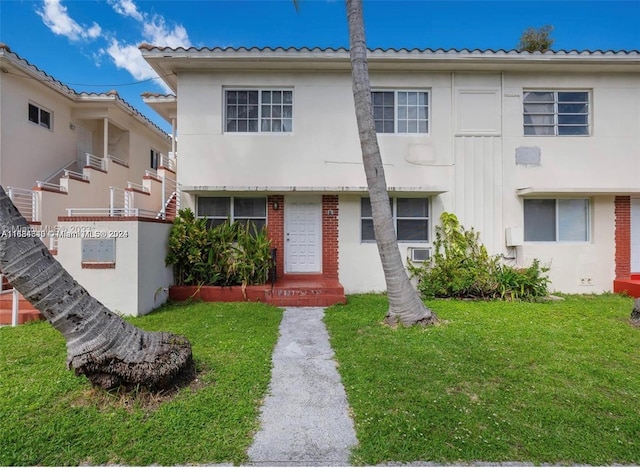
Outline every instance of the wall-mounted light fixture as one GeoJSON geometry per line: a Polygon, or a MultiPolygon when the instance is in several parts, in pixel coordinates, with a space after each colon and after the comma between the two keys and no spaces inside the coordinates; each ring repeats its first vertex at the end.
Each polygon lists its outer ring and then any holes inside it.
{"type": "Polygon", "coordinates": [[[277,211],[279,208],[279,204],[276,200],[276,202],[273,202],[272,207],[274,211],[277,211]]]}

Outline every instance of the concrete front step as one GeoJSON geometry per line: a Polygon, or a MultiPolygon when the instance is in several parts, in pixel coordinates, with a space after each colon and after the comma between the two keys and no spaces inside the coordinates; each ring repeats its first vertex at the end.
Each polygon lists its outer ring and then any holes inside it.
{"type": "Polygon", "coordinates": [[[346,303],[346,299],[342,285],[336,280],[300,279],[293,279],[289,278],[278,281],[267,295],[266,301],[274,305],[279,306],[304,307],[322,307],[346,303]]]}

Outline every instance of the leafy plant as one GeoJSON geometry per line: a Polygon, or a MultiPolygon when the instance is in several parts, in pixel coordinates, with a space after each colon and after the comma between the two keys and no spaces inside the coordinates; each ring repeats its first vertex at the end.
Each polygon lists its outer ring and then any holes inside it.
{"type": "Polygon", "coordinates": [[[549,269],[541,267],[539,261],[535,259],[531,266],[526,268],[518,268],[502,264],[500,255],[490,256],[479,238],[479,233],[464,229],[454,214],[444,212],[441,216],[440,224],[436,229],[434,244],[434,254],[431,264],[420,266],[409,264],[412,275],[418,279],[418,289],[425,298],[480,298],[484,299],[499,298],[508,300],[537,298],[547,294],[548,277],[544,273],[549,269]]]}
{"type": "Polygon", "coordinates": [[[270,261],[270,242],[265,227],[258,230],[253,222],[242,223],[229,221],[212,228],[207,228],[206,219],[197,219],[191,209],[182,209],[174,221],[169,237],[169,248],[165,261],[167,265],[173,265],[176,285],[216,285],[220,286],[261,284],[266,282],[270,261]]]}
{"type": "Polygon", "coordinates": [[[524,30],[520,38],[520,42],[516,48],[520,51],[537,52],[535,51],[544,52],[550,49],[554,42],[554,39],[549,36],[554,29],[552,25],[546,25],[538,28],[530,27],[524,30]]]}

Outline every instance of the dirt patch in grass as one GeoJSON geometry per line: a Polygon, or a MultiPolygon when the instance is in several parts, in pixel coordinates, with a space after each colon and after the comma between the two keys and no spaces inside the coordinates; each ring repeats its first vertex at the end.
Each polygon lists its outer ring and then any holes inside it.
{"type": "Polygon", "coordinates": [[[160,391],[141,388],[128,389],[123,387],[112,390],[106,390],[95,387],[87,388],[69,404],[73,407],[95,407],[101,411],[116,409],[120,409],[130,412],[141,410],[152,413],[165,403],[171,402],[181,390],[189,390],[192,394],[203,388],[216,384],[207,378],[208,372],[207,368],[200,365],[196,365],[192,375],[183,377],[171,389],[160,391]]]}

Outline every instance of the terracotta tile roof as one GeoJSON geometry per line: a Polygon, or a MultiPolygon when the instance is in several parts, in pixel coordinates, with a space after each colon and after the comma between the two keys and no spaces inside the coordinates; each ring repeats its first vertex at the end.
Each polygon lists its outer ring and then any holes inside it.
{"type": "Polygon", "coordinates": [[[4,57],[33,75],[38,76],[40,81],[59,90],[68,95],[70,99],[79,100],[97,98],[108,98],[113,100],[125,108],[141,120],[154,128],[166,138],[170,138],[168,134],[128,102],[119,96],[118,90],[111,90],[99,93],[93,92],[79,92],[71,88],[20,56],[14,52],[4,43],[0,43],[0,57],[4,57]]]}

